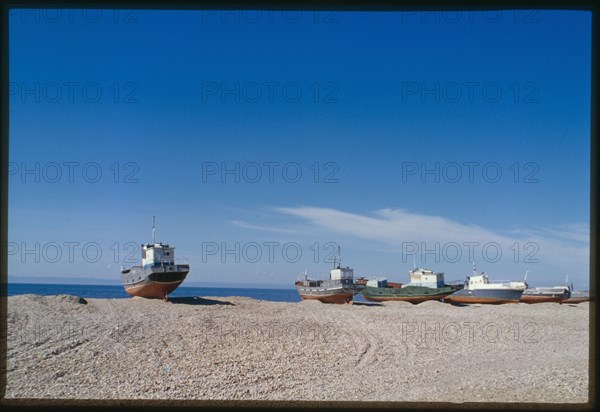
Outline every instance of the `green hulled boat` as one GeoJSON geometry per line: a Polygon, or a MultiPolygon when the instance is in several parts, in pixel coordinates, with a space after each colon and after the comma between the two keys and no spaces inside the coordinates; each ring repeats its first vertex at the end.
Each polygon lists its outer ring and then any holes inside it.
{"type": "Polygon", "coordinates": [[[386,278],[377,278],[368,281],[366,287],[361,293],[362,297],[367,300],[374,301],[407,301],[413,303],[418,303],[429,300],[440,300],[446,296],[462,288],[464,284],[448,285],[444,283],[443,273],[439,273],[426,269],[419,269],[415,268],[410,273],[411,283],[407,285],[396,283],[387,282],[386,278]]]}

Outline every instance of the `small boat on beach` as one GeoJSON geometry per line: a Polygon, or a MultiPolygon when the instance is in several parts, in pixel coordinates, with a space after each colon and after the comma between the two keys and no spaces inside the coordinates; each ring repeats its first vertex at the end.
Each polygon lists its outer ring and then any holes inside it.
{"type": "MultiPolygon", "coordinates": [[[[307,274],[305,273],[302,278],[297,279],[295,283],[295,287],[303,300],[318,300],[325,303],[347,303],[351,302],[356,294],[361,292],[365,286],[364,278],[359,279],[355,282],[353,271],[350,267],[342,268],[340,259],[334,259],[334,267],[330,272],[329,280],[319,280],[309,279],[307,274]]],[[[339,248],[338,250],[338,258],[339,256],[339,248]]]]}
{"type": "Polygon", "coordinates": [[[155,241],[155,222],[153,216],[152,244],[142,244],[142,265],[121,269],[121,280],[126,292],[133,296],[138,296],[148,298],[167,299],[168,294],[175,290],[184,280],[189,272],[190,268],[186,261],[183,265],[175,262],[174,247],[155,241]]]}
{"type": "MultiPolygon", "coordinates": [[[[572,282],[569,286],[569,296],[561,301],[561,303],[576,304],[595,300],[590,294],[589,290],[583,291],[585,290],[575,290],[572,282]]],[[[568,283],[568,275],[567,275],[565,283],[568,283]]]]}
{"type": "MultiPolygon", "coordinates": [[[[563,286],[543,287],[539,287],[527,288],[523,293],[519,301],[530,304],[534,303],[553,302],[561,302],[564,300],[569,299],[571,295],[572,285],[561,285],[563,286]]],[[[525,275],[525,281],[527,278],[528,270],[525,275]]],[[[568,275],[566,281],[565,283],[568,283],[568,275]]]]}
{"type": "Polygon", "coordinates": [[[493,304],[514,303],[518,303],[524,291],[527,287],[526,283],[522,281],[507,281],[503,280],[495,281],[491,281],[484,271],[477,275],[475,265],[473,262],[473,275],[467,277],[464,288],[447,296],[444,300],[450,303],[468,304],[473,303],[493,304]]]}
{"type": "Polygon", "coordinates": [[[440,300],[449,295],[462,288],[462,285],[447,285],[444,281],[444,274],[427,269],[414,267],[410,272],[410,283],[406,285],[399,283],[388,282],[386,278],[376,278],[368,281],[365,288],[361,293],[362,298],[371,301],[407,301],[415,304],[430,300],[440,300]]]}
{"type": "Polygon", "coordinates": [[[534,303],[551,302],[561,302],[570,298],[571,294],[570,290],[568,286],[556,286],[552,287],[539,287],[529,288],[524,291],[519,301],[530,304],[534,303]]]}

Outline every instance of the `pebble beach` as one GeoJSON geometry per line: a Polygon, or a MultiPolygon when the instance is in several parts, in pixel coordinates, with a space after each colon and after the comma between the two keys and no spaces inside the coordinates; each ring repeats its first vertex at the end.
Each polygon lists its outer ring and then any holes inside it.
{"type": "Polygon", "coordinates": [[[386,302],[375,305],[354,304],[332,305],[315,301],[273,302],[241,297],[174,298],[167,302],[142,298],[120,299],[83,299],[70,295],[21,295],[8,297],[8,338],[6,398],[263,400],[451,402],[588,403],[589,323],[590,302],[571,304],[557,303],[453,306],[433,300],[416,305],[404,302],[386,302]]]}

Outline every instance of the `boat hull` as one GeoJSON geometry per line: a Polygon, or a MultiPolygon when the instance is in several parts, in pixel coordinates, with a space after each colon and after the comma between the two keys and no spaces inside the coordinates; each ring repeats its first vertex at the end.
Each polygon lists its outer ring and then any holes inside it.
{"type": "Polygon", "coordinates": [[[122,273],[122,280],[125,290],[129,295],[147,298],[166,299],[169,293],[173,292],[185,279],[189,271],[189,265],[174,265],[167,267],[152,267],[144,269],[139,266],[135,266],[129,271],[122,273]]]}
{"type": "Polygon", "coordinates": [[[163,299],[167,297],[169,293],[173,292],[183,281],[176,281],[171,283],[159,282],[154,282],[150,281],[150,282],[140,285],[125,287],[126,292],[132,296],[137,296],[147,298],[163,299]]]}
{"type": "Polygon", "coordinates": [[[363,289],[363,285],[351,284],[340,284],[333,287],[329,286],[325,287],[313,287],[300,285],[296,285],[296,288],[300,296],[303,300],[318,300],[324,303],[334,303],[339,304],[352,302],[354,295],[358,294],[363,289]]]}
{"type": "Polygon", "coordinates": [[[560,296],[555,296],[533,295],[527,295],[523,294],[520,299],[520,302],[531,304],[537,303],[554,302],[560,302],[564,300],[564,298],[560,296]]]}
{"type": "Polygon", "coordinates": [[[416,304],[426,301],[433,300],[440,300],[453,293],[456,289],[451,287],[437,288],[431,288],[419,286],[407,286],[403,288],[383,287],[373,287],[367,286],[361,293],[362,297],[367,300],[380,302],[383,301],[405,301],[416,304]]]}
{"type": "Polygon", "coordinates": [[[299,294],[303,300],[317,300],[326,303],[342,304],[351,302],[353,299],[353,294],[349,293],[337,293],[339,294],[323,295],[313,295],[299,294]]]}
{"type": "Polygon", "coordinates": [[[463,289],[447,296],[444,300],[451,303],[472,304],[480,303],[483,304],[495,304],[518,303],[523,293],[523,290],[507,289],[477,289],[471,290],[467,289],[463,289]]]}
{"type": "Polygon", "coordinates": [[[582,303],[585,302],[591,301],[595,300],[589,297],[574,297],[576,298],[570,297],[572,298],[562,300],[561,303],[574,304],[582,303]]]}

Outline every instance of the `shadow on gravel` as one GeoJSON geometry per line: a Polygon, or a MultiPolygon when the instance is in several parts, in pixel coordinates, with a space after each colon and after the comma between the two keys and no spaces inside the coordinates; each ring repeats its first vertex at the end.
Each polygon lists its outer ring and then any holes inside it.
{"type": "Polygon", "coordinates": [[[223,301],[211,299],[208,299],[200,297],[168,297],[168,301],[174,304],[202,305],[235,305],[232,303],[227,301],[223,301]]]}
{"type": "Polygon", "coordinates": [[[459,307],[480,307],[479,304],[472,304],[453,302],[444,302],[452,306],[459,307]]]}
{"type": "Polygon", "coordinates": [[[352,302],[352,305],[357,306],[355,305],[366,306],[383,306],[383,304],[374,302],[359,302],[356,301],[352,302]]]}

